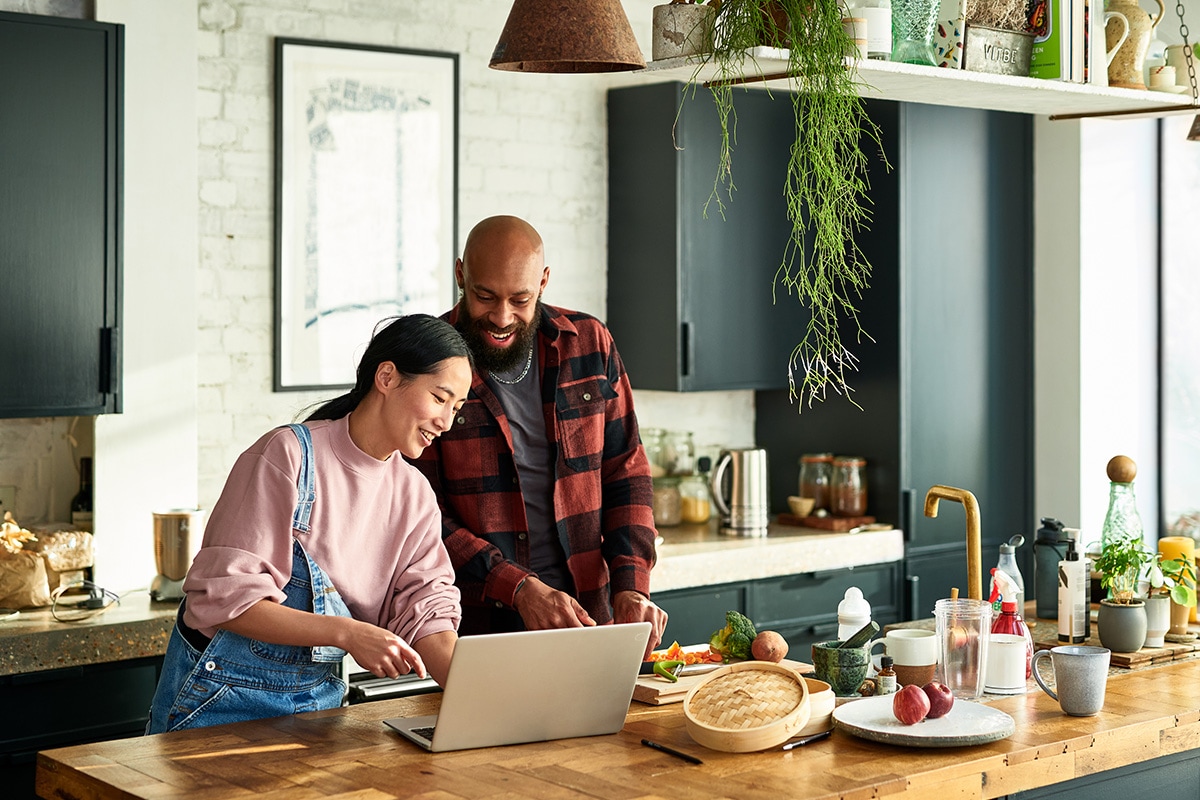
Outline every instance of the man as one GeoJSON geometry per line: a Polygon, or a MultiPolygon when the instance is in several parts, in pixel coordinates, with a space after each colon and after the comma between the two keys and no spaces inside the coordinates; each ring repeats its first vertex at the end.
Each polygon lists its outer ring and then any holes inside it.
{"type": "Polygon", "coordinates": [[[443,539],[454,566],[464,604],[460,634],[569,627],[615,622],[651,621],[650,649],[660,642],[668,615],[649,600],[649,576],[655,557],[651,470],[639,437],[629,382],[608,329],[590,315],[541,304],[549,276],[540,235],[526,222],[510,215],[485,218],[470,233],[455,272],[462,299],[445,317],[463,333],[476,359],[471,393],[451,429],[437,438],[416,463],[432,484],[443,512],[443,539]]]}

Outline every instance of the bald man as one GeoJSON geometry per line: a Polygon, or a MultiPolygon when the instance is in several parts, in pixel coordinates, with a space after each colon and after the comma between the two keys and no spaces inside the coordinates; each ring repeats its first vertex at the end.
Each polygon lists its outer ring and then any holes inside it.
{"type": "Polygon", "coordinates": [[[629,382],[608,329],[593,316],[543,304],[540,299],[549,279],[541,236],[529,223],[510,215],[486,218],[471,230],[455,272],[462,298],[444,317],[462,332],[474,354],[476,370],[470,395],[450,430],[435,440],[415,463],[433,485],[443,512],[443,540],[452,558],[463,600],[462,634],[569,627],[618,622],[651,621],[653,629],[647,651],[659,644],[668,616],[650,600],[649,577],[655,558],[651,469],[640,441],[629,382]]]}

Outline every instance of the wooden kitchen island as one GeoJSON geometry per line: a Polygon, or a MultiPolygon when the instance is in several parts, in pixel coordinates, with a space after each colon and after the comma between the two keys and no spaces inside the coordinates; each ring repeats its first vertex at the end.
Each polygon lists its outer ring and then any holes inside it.
{"type": "Polygon", "coordinates": [[[1187,800],[1200,796],[1200,659],[1188,659],[1110,677],[1104,711],[1092,718],[1069,718],[1040,690],[990,703],[1015,717],[1016,731],[1010,738],[982,746],[939,749],[906,748],[874,743],[836,731],[831,738],[789,751],[731,754],[708,750],[694,743],[685,731],[682,706],[632,705],[624,729],[615,735],[429,755],[383,726],[382,718],[435,710],[440,694],[393,700],[285,718],[58,749],[38,754],[37,789],[46,800],[155,798],[291,800],[295,798],[384,798],[421,796],[433,798],[527,797],[813,799],[934,798],[941,800],[1008,797],[1105,798],[1148,796],[1187,800]],[[702,758],[703,765],[693,765],[640,745],[643,736],[702,758]]]}

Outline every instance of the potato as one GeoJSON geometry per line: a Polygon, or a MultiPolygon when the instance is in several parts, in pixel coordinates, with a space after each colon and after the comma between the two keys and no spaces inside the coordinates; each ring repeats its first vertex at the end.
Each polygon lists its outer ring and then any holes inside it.
{"type": "Polygon", "coordinates": [[[788,645],[785,639],[775,631],[761,631],[752,642],[751,652],[754,659],[771,662],[779,662],[785,657],[788,651],[788,645]]]}

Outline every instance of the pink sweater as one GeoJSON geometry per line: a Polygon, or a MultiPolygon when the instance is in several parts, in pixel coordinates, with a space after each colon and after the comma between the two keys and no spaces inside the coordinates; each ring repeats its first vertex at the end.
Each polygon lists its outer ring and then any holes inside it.
{"type": "MultiPolygon", "coordinates": [[[[330,577],[354,618],[387,628],[411,643],[436,632],[456,630],[461,613],[452,565],[440,539],[441,517],[433,492],[424,477],[397,453],[382,462],[361,451],[350,438],[347,419],[308,422],[313,441],[316,494],[311,521],[312,531],[299,537],[310,556],[330,577]]],[[[186,602],[185,623],[211,637],[217,625],[236,617],[261,599],[284,602],[283,588],[290,579],[292,552],[291,520],[297,499],[296,483],[300,466],[300,446],[292,430],[281,428],[268,432],[238,458],[207,523],[202,545],[185,579],[186,602]]]]}

